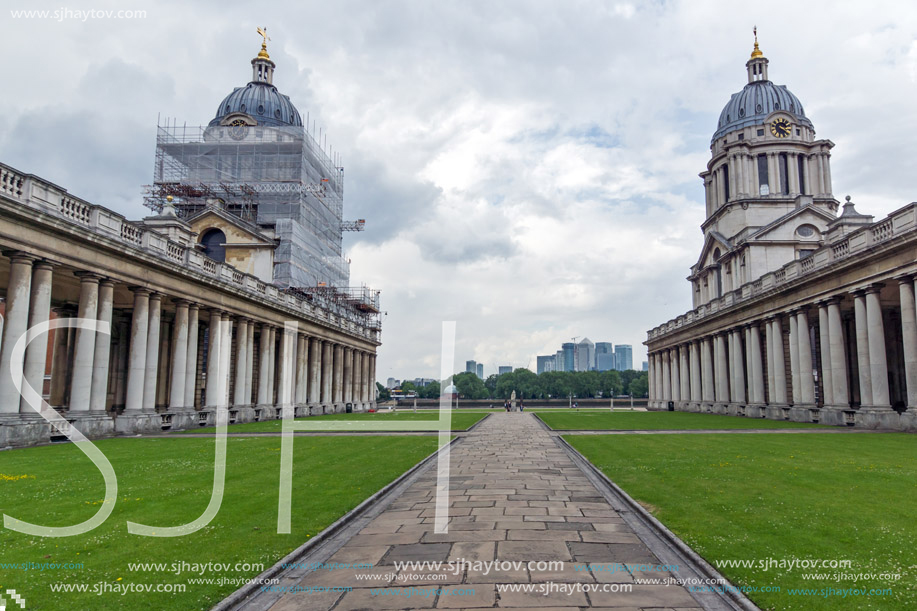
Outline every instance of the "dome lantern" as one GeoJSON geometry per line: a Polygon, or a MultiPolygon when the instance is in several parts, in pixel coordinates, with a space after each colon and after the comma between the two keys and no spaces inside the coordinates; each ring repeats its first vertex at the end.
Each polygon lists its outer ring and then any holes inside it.
{"type": "Polygon", "coordinates": [[[272,84],[272,77],[275,66],[274,62],[271,60],[266,48],[266,44],[270,39],[266,33],[266,28],[257,27],[257,31],[263,38],[261,49],[256,57],[252,60],[253,72],[252,82],[264,83],[270,85],[272,84]]]}
{"type": "Polygon", "coordinates": [[[746,64],[748,75],[748,82],[768,81],[767,68],[769,62],[760,49],[758,44],[756,26],[754,29],[754,47],[749,60],[746,64]]]}

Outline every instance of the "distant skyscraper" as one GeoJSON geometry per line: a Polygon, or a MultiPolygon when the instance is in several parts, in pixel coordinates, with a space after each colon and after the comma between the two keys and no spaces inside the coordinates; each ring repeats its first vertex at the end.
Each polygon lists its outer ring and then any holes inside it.
{"type": "Polygon", "coordinates": [[[466,361],[466,368],[465,372],[468,373],[477,373],[476,361],[474,360],[470,360],[466,361]]]}
{"type": "Polygon", "coordinates": [[[595,345],[595,368],[599,371],[606,371],[614,368],[614,353],[612,343],[608,342],[597,342],[595,345]],[[603,357],[603,355],[610,355],[611,358],[603,357]]]}
{"type": "Polygon", "coordinates": [[[392,377],[387,378],[386,388],[388,389],[392,389],[400,385],[400,380],[398,380],[392,377]]]}
{"type": "Polygon", "coordinates": [[[564,354],[563,350],[558,350],[555,354],[554,371],[560,372],[564,371],[564,354]]]}
{"type": "Polygon", "coordinates": [[[599,371],[615,370],[615,354],[611,352],[606,353],[596,354],[596,370],[599,371]]]}
{"type": "Polygon", "coordinates": [[[575,371],[589,371],[595,368],[595,344],[587,338],[584,338],[576,344],[575,371]]]}
{"type": "Polygon", "coordinates": [[[547,371],[554,371],[555,367],[556,355],[536,356],[537,366],[536,370],[538,374],[543,373],[547,371]]]}
{"type": "Polygon", "coordinates": [[[620,344],[615,346],[615,368],[618,370],[633,370],[633,361],[632,346],[620,344]]]}
{"type": "Polygon", "coordinates": [[[568,342],[562,344],[563,364],[561,371],[574,371],[575,357],[575,344],[568,342]]]}
{"type": "Polygon", "coordinates": [[[476,373],[479,378],[483,379],[484,375],[483,370],[483,364],[481,363],[477,363],[476,368],[476,373]]]}
{"type": "Polygon", "coordinates": [[[648,371],[648,361],[643,361],[642,364],[642,371],[648,371]]]}
{"type": "MultiPolygon", "coordinates": [[[[506,373],[511,373],[513,370],[512,366],[499,366],[498,369],[498,375],[502,375],[506,373]]],[[[539,359],[543,357],[538,357],[539,359]]]]}

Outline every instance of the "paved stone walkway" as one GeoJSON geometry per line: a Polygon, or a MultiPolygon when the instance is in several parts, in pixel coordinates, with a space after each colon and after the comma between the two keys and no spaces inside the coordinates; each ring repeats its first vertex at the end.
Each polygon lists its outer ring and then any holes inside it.
{"type": "Polygon", "coordinates": [[[660,564],[655,555],[645,546],[531,414],[495,413],[452,449],[449,533],[434,534],[435,466],[430,469],[367,526],[343,545],[327,562],[372,562],[373,569],[315,570],[300,581],[298,586],[351,586],[352,592],[288,592],[271,607],[271,611],[319,610],[464,608],[530,608],[571,610],[595,608],[672,610],[701,608],[684,587],[634,584],[635,578],[672,578],[672,574],[576,569],[590,563],[660,564]],[[564,569],[549,571],[524,568],[485,571],[466,566],[456,574],[447,570],[395,570],[395,561],[459,561],[564,561],[564,569]],[[630,592],[539,592],[548,583],[569,588],[580,582],[603,588],[603,584],[633,584],[630,592]],[[474,594],[403,595],[412,586],[418,589],[449,588],[474,589],[474,594]],[[535,592],[498,592],[497,584],[535,584],[535,592]],[[371,588],[387,588],[391,595],[373,594],[371,588]],[[358,574],[373,576],[368,580],[357,579],[358,574]]]}

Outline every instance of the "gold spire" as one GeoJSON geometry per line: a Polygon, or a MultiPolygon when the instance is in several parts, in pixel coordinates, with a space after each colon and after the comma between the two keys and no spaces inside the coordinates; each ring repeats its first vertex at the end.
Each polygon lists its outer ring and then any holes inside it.
{"type": "Polygon", "coordinates": [[[270,39],[267,35],[266,31],[266,27],[257,27],[257,31],[263,38],[261,49],[258,54],[257,58],[270,60],[270,58],[266,48],[266,44],[270,39]]]}
{"type": "Polygon", "coordinates": [[[764,56],[760,49],[758,43],[756,25],[753,30],[755,39],[753,52],[751,54],[751,59],[759,58],[764,56]]]}

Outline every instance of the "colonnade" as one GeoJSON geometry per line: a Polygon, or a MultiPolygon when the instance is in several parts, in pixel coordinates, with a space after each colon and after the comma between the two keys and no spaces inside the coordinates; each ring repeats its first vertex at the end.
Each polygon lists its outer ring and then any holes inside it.
{"type": "Polygon", "coordinates": [[[278,418],[281,407],[292,406],[297,416],[343,410],[348,403],[358,412],[375,404],[375,351],[347,343],[343,335],[328,328],[328,336],[341,336],[341,340],[321,336],[314,331],[327,331],[308,321],[291,321],[281,324],[171,296],[138,286],[130,286],[94,272],[68,269],[25,252],[6,251],[10,263],[0,344],[0,427],[6,427],[3,442],[25,445],[41,440],[42,420],[20,395],[10,371],[22,366],[22,378],[89,438],[116,432],[131,433],[212,424],[214,408],[228,405],[233,422],[278,418]],[[15,345],[32,327],[50,322],[52,330],[28,343],[24,355],[15,345]],[[98,322],[103,332],[61,321],[69,317],[98,322]],[[57,303],[52,307],[52,286],[57,303]]]}
{"type": "Polygon", "coordinates": [[[658,348],[651,341],[649,357],[650,406],[657,409],[672,409],[841,425],[850,424],[872,428],[900,428],[899,413],[910,422],[917,422],[917,310],[914,275],[896,276],[897,289],[889,282],[872,284],[738,324],[658,348]],[[901,350],[886,344],[886,325],[892,338],[900,332],[901,350]]]}

